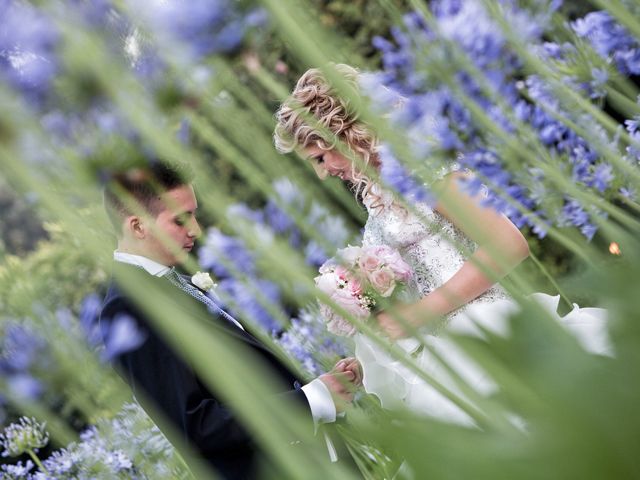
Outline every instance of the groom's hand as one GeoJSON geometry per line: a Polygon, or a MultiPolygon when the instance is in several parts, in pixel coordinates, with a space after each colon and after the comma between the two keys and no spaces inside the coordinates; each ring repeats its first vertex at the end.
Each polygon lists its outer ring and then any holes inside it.
{"type": "Polygon", "coordinates": [[[330,392],[338,413],[343,412],[348,404],[352,402],[355,390],[359,385],[361,381],[361,375],[359,371],[359,365],[355,359],[343,359],[329,372],[320,376],[319,379],[323,382],[330,392]],[[356,362],[357,366],[352,363],[356,362]]]}

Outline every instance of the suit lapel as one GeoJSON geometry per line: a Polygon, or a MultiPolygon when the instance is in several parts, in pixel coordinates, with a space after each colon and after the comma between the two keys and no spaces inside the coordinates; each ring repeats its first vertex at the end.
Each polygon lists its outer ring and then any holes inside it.
{"type": "MultiPolygon", "coordinates": [[[[244,326],[240,328],[230,324],[229,321],[214,313],[209,311],[204,302],[197,302],[203,304],[209,313],[209,316],[214,317],[217,321],[217,323],[221,324],[231,333],[235,336],[241,338],[245,341],[272,354],[273,354],[270,348],[250,333],[244,326]]],[[[200,291],[206,296],[207,292],[191,282],[191,278],[187,275],[179,274],[185,281],[200,291]]],[[[182,294],[190,298],[191,298],[188,294],[176,287],[182,294]]],[[[243,324],[236,319],[241,325],[243,324]]],[[[218,305],[221,310],[222,308],[218,305]]]]}
{"type": "MultiPolygon", "coordinates": [[[[150,275],[142,269],[132,265],[117,262],[114,266],[114,274],[117,279],[116,270],[120,270],[120,274],[126,274],[141,275],[141,281],[151,281],[157,284],[158,288],[153,290],[159,293],[170,295],[173,300],[180,306],[184,306],[185,302],[198,305],[200,312],[207,312],[197,316],[209,322],[216,328],[222,329],[224,333],[251,345],[256,348],[264,351],[273,356],[275,356],[274,352],[266,345],[247,331],[233,325],[227,320],[216,314],[210,311],[204,303],[197,300],[190,295],[179,288],[163,277],[157,277],[150,275]]],[[[122,290],[114,278],[114,282],[118,291],[122,292],[122,290]]],[[[187,276],[181,275],[187,282],[193,285],[187,276]]]]}

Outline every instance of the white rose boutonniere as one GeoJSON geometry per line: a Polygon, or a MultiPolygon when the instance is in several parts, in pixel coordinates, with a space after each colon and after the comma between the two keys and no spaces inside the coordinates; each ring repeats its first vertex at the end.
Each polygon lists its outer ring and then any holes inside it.
{"type": "Polygon", "coordinates": [[[218,286],[212,279],[209,273],[197,271],[191,278],[192,284],[201,289],[205,291],[208,291],[218,286]]]}

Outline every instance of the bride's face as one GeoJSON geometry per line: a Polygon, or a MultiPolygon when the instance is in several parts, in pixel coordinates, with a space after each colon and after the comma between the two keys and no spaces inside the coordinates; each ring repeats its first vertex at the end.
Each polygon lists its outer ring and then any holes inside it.
{"type": "Polygon", "coordinates": [[[312,146],[303,150],[305,156],[310,160],[317,175],[321,180],[328,176],[336,176],[343,180],[349,181],[353,181],[352,170],[352,165],[350,160],[341,154],[336,149],[330,150],[324,150],[316,146],[312,146]]]}

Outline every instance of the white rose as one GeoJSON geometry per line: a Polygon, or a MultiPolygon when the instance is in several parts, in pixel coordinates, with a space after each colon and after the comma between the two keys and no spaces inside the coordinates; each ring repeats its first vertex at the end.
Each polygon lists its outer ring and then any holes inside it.
{"type": "Polygon", "coordinates": [[[356,264],[357,260],[361,253],[362,249],[361,247],[350,245],[338,251],[335,258],[339,261],[337,262],[347,267],[350,267],[356,264]]]}
{"type": "Polygon", "coordinates": [[[205,291],[211,290],[217,286],[217,284],[213,282],[212,278],[210,277],[209,273],[197,271],[191,278],[192,284],[201,289],[205,291]]]}
{"type": "Polygon", "coordinates": [[[338,283],[339,279],[337,275],[332,271],[330,271],[314,278],[317,288],[327,295],[333,294],[338,288],[338,283]]]}

